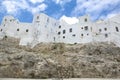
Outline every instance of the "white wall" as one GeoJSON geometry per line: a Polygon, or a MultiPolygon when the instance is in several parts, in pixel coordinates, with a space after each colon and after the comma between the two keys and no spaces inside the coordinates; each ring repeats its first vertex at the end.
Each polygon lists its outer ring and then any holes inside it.
{"type": "Polygon", "coordinates": [[[33,19],[33,22],[31,23],[22,23],[15,19],[11,16],[5,16],[3,19],[0,29],[0,39],[2,39],[5,35],[8,36],[18,38],[20,39],[20,45],[28,45],[32,46],[32,47],[41,42],[49,42],[66,43],[72,44],[77,43],[81,43],[98,42],[112,42],[116,44],[118,46],[120,46],[120,22],[119,24],[120,19],[119,15],[105,21],[93,22],[91,21],[89,16],[87,15],[78,18],[79,20],[79,22],[75,24],[70,25],[66,23],[63,21],[58,21],[42,13],[40,14],[36,14],[33,19]],[[65,29],[65,34],[64,32],[65,29]],[[117,30],[116,28],[117,26],[117,30]],[[70,30],[71,28],[71,32],[70,30]]]}

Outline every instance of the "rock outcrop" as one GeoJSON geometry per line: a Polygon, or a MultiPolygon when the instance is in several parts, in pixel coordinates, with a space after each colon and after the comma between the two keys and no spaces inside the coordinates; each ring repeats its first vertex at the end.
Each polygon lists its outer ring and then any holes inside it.
{"type": "Polygon", "coordinates": [[[37,45],[33,48],[28,47],[24,46],[19,46],[18,44],[19,40],[8,38],[7,39],[1,40],[0,41],[0,77],[3,78],[120,78],[120,48],[111,43],[98,43],[78,44],[73,44],[75,45],[59,43],[58,44],[52,43],[41,43],[37,45]]]}

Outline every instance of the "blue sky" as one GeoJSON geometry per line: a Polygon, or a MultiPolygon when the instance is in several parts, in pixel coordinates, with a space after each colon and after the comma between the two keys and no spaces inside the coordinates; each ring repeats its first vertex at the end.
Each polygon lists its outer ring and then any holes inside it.
{"type": "Polygon", "coordinates": [[[115,15],[120,14],[120,0],[0,0],[0,23],[5,15],[11,15],[18,19],[22,22],[32,22],[33,16],[34,15],[40,13],[44,13],[56,19],[59,19],[64,16],[71,17],[79,17],[87,14],[90,15],[90,16],[92,20],[105,19],[109,18],[115,15]]]}

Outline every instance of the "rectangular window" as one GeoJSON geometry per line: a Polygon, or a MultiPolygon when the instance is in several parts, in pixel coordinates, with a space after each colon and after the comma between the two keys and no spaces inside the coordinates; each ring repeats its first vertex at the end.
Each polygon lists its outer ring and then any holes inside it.
{"type": "Polygon", "coordinates": [[[47,18],[47,22],[49,22],[49,18],[47,18]]]}
{"type": "Polygon", "coordinates": [[[26,29],[26,33],[27,32],[30,30],[26,29]]]}
{"type": "Polygon", "coordinates": [[[72,28],[71,29],[70,27],[69,32],[72,32],[72,28]]]}
{"type": "Polygon", "coordinates": [[[61,25],[58,27],[61,28],[61,25]]]}
{"type": "Polygon", "coordinates": [[[63,34],[65,34],[65,32],[67,31],[63,30],[63,34]]]}
{"type": "Polygon", "coordinates": [[[87,30],[88,30],[88,26],[85,26],[84,29],[87,30]]]}
{"type": "Polygon", "coordinates": [[[85,22],[87,22],[87,18],[85,18],[85,22]]]}
{"type": "Polygon", "coordinates": [[[74,34],[71,36],[75,37],[77,35],[74,34]]]}
{"type": "Polygon", "coordinates": [[[39,19],[39,16],[37,16],[37,19],[39,19]]]}
{"type": "Polygon", "coordinates": [[[99,33],[100,32],[103,30],[99,29],[99,33]]]}
{"type": "Polygon", "coordinates": [[[16,30],[19,31],[19,29],[16,30]]]}
{"type": "Polygon", "coordinates": [[[7,19],[4,20],[7,21],[7,19]]]}
{"type": "Polygon", "coordinates": [[[105,34],[106,39],[108,36],[108,34],[105,34]]]}
{"type": "Polygon", "coordinates": [[[80,35],[83,36],[83,34],[80,35]]]}
{"type": "Polygon", "coordinates": [[[107,28],[104,28],[105,31],[107,31],[107,28]]]}
{"type": "Polygon", "coordinates": [[[58,35],[60,35],[60,32],[58,32],[58,35]]]}
{"type": "Polygon", "coordinates": [[[55,38],[54,36],[54,40],[55,42],[55,38]]]}
{"type": "Polygon", "coordinates": [[[66,36],[63,36],[63,40],[65,37],[66,36]]]}
{"type": "Polygon", "coordinates": [[[116,26],[116,31],[119,32],[118,26],[117,28],[116,26]]]}
{"type": "Polygon", "coordinates": [[[1,31],[2,33],[2,28],[1,31]]]}

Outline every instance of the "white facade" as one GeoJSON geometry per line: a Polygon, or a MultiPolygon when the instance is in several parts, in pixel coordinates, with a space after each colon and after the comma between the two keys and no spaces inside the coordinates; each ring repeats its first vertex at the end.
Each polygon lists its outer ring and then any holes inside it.
{"type": "Polygon", "coordinates": [[[33,47],[34,46],[39,43],[43,42],[48,43],[48,42],[63,43],[67,43],[72,44],[81,43],[98,42],[112,42],[116,44],[116,45],[120,47],[120,15],[118,15],[105,21],[101,21],[93,22],[91,21],[89,16],[87,15],[83,16],[78,18],[79,22],[75,24],[69,25],[71,24],[68,24],[63,21],[59,21],[52,18],[46,15],[41,13],[34,16],[33,21],[32,23],[22,23],[15,19],[12,16],[8,16],[4,17],[2,23],[0,27],[0,38],[1,40],[4,36],[8,36],[18,38],[20,39],[20,45],[29,45],[33,47]]]}

